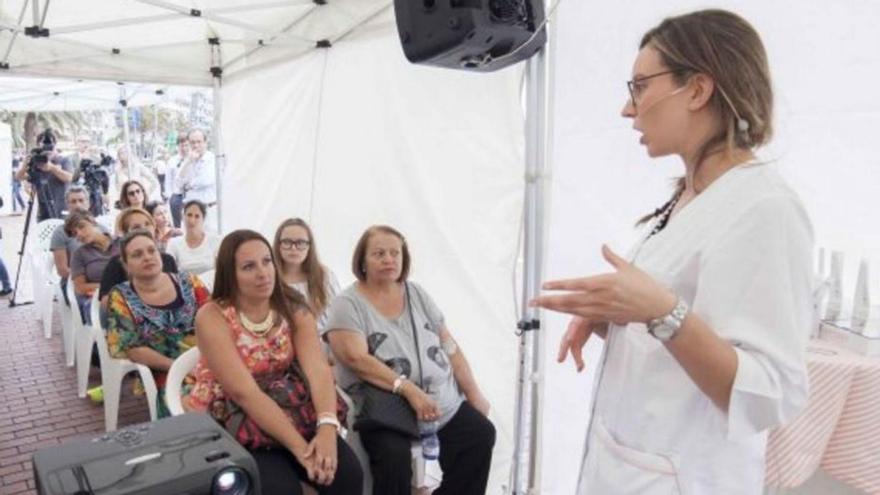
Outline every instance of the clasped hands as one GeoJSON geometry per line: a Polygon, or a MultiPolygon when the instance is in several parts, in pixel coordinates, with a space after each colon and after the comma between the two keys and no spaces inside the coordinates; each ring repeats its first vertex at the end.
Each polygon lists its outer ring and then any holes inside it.
{"type": "Polygon", "coordinates": [[[548,291],[562,291],[558,294],[539,296],[530,301],[529,305],[574,315],[562,340],[557,358],[562,363],[570,352],[579,372],[583,369],[582,349],[590,335],[597,327],[610,322],[616,325],[623,325],[633,322],[646,322],[672,312],[677,300],[676,295],[644,272],[613,252],[607,245],[602,246],[602,257],[614,268],[613,272],[582,278],[548,281],[541,287],[548,291]]]}
{"type": "Polygon", "coordinates": [[[309,480],[313,481],[319,485],[330,485],[334,480],[338,464],[337,441],[337,431],[334,425],[325,424],[319,427],[315,436],[304,448],[294,449],[293,453],[297,460],[306,470],[309,480]]]}

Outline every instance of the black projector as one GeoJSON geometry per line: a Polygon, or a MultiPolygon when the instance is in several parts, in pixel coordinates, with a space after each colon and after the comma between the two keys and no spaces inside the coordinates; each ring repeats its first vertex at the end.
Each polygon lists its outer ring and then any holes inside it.
{"type": "Polygon", "coordinates": [[[480,72],[494,71],[529,58],[537,53],[546,42],[546,32],[544,28],[544,0],[394,0],[394,6],[398,31],[405,55],[410,62],[480,72]]]}
{"type": "Polygon", "coordinates": [[[89,439],[75,439],[64,444],[43,449],[35,453],[33,463],[37,492],[43,495],[261,495],[257,466],[253,457],[210,417],[203,414],[185,414],[149,423],[143,423],[89,439]]]}

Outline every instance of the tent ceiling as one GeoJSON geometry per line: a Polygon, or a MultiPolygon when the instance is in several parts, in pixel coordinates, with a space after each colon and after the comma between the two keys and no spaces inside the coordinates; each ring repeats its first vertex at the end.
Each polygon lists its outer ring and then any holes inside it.
{"type": "Polygon", "coordinates": [[[159,85],[143,83],[120,83],[103,81],[55,79],[44,79],[21,77],[0,77],[0,110],[17,111],[65,111],[110,110],[120,108],[120,100],[123,95],[129,107],[137,107],[189,99],[194,92],[208,93],[207,89],[194,87],[159,85]]]}
{"type": "Polygon", "coordinates": [[[322,6],[311,0],[80,0],[73,2],[48,2],[44,0],[0,0],[0,62],[8,65],[0,74],[132,81],[209,86],[212,79],[211,66],[222,66],[225,78],[253,68],[292,58],[314,49],[320,40],[336,41],[361,31],[367,32],[374,24],[392,22],[391,0],[328,0],[322,6]],[[25,34],[25,28],[41,24],[49,30],[49,37],[35,37],[25,34]],[[212,52],[210,38],[220,39],[219,61],[212,52]]]}

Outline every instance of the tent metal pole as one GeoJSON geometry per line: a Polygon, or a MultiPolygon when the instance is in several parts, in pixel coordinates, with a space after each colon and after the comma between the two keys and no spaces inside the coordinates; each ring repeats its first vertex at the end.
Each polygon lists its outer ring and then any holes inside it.
{"type": "Polygon", "coordinates": [[[42,15],[40,19],[39,26],[40,28],[44,27],[45,21],[47,17],[50,0],[45,0],[45,2],[42,15]]]}
{"type": "Polygon", "coordinates": [[[33,17],[33,22],[34,26],[40,25],[40,13],[39,0],[31,0],[32,9],[33,17]]]}
{"type": "Polygon", "coordinates": [[[24,16],[25,16],[28,3],[27,0],[22,4],[22,8],[18,20],[16,29],[12,29],[12,35],[11,33],[9,44],[5,53],[3,57],[3,62],[7,64],[11,52],[17,37],[20,31],[24,16]]]}
{"type": "Polygon", "coordinates": [[[213,104],[213,134],[215,161],[215,175],[217,210],[217,233],[223,233],[222,222],[224,209],[222,200],[223,194],[223,185],[222,180],[225,167],[225,157],[223,145],[222,130],[222,97],[221,93],[222,81],[222,54],[220,44],[211,45],[212,53],[213,91],[212,90],[213,104]]]}
{"type": "MultiPolygon", "coordinates": [[[[133,165],[134,159],[130,145],[129,129],[128,125],[129,119],[128,105],[124,84],[120,83],[120,98],[119,103],[122,109],[123,119],[123,138],[124,142],[123,146],[127,153],[128,159],[128,174],[129,180],[133,180],[133,165]]],[[[117,187],[122,186],[119,183],[117,187]]],[[[144,191],[146,197],[146,190],[145,192],[144,191]]]]}
{"type": "Polygon", "coordinates": [[[540,414],[540,376],[543,335],[538,309],[528,307],[528,301],[539,294],[543,267],[543,206],[545,166],[547,154],[546,142],[547,130],[547,73],[546,48],[528,60],[526,74],[526,162],[523,234],[523,253],[524,261],[521,318],[517,326],[520,339],[516,401],[514,421],[514,450],[510,486],[510,493],[516,495],[528,495],[537,493],[540,414]]]}

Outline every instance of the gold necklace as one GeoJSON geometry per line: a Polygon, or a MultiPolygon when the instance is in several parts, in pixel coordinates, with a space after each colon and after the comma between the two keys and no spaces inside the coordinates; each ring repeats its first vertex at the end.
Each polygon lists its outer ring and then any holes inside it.
{"type": "Polygon", "coordinates": [[[240,321],[243,327],[252,333],[258,336],[266,335],[274,326],[275,322],[275,311],[270,309],[269,313],[264,321],[257,323],[253,322],[240,310],[238,314],[240,321]]]}

